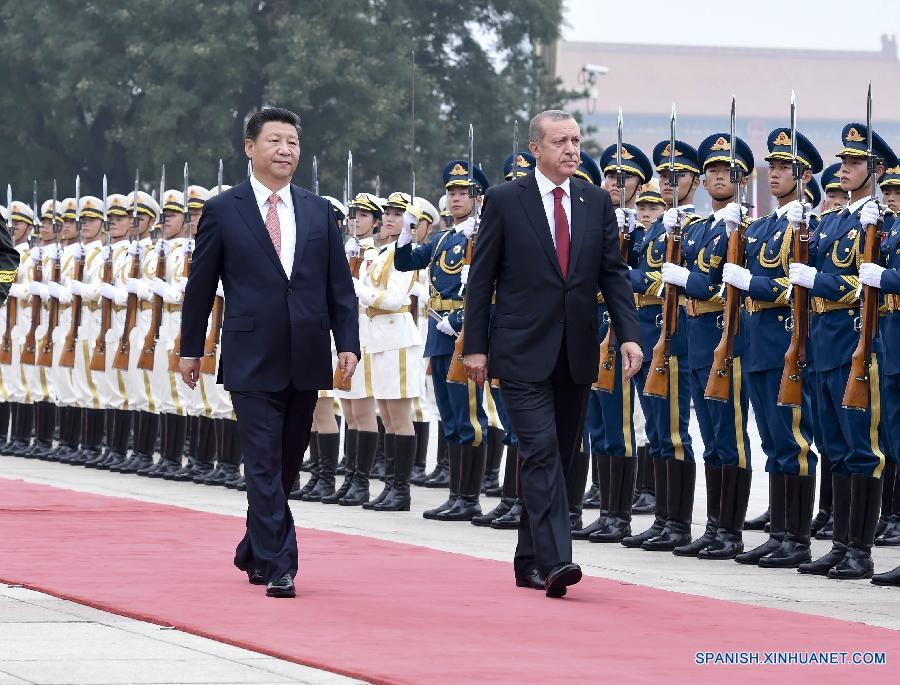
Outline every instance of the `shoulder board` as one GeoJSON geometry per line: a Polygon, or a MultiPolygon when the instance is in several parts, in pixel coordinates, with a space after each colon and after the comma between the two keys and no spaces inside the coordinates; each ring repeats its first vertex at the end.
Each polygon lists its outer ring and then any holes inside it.
{"type": "Polygon", "coordinates": [[[814,213],[810,215],[811,217],[811,219],[815,220],[817,223],[820,219],[820,215],[814,213]]]}
{"type": "Polygon", "coordinates": [[[829,214],[841,211],[842,210],[846,208],[843,206],[835,206],[837,207],[830,208],[830,209],[820,213],[820,217],[823,217],[829,214]]]}
{"type": "Polygon", "coordinates": [[[693,213],[688,213],[685,220],[685,226],[693,223],[699,221],[704,221],[706,217],[693,213]]]}

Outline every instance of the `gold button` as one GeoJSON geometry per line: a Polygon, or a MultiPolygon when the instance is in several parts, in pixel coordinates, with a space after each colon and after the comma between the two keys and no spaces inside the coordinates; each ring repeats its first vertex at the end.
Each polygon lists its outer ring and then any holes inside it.
{"type": "Polygon", "coordinates": [[[784,319],[785,318],[781,315],[778,316],[778,321],[783,321],[784,319]]]}
{"type": "Polygon", "coordinates": [[[855,310],[851,309],[852,310],[848,310],[848,314],[849,316],[853,316],[855,314],[855,310]]]}

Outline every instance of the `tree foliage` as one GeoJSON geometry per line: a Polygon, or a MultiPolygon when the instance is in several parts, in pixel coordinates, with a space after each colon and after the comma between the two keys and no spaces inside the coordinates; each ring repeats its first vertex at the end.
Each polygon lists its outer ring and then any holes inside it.
{"type": "Polygon", "coordinates": [[[501,181],[501,164],[512,148],[512,121],[519,119],[524,147],[528,117],[538,110],[562,105],[565,95],[548,75],[533,46],[553,42],[561,24],[560,0],[327,0],[127,0],[0,0],[0,20],[7,31],[0,52],[5,69],[0,91],[1,181],[12,182],[16,197],[30,199],[31,179],[39,179],[42,199],[48,196],[51,178],[58,178],[61,197],[72,194],[74,174],[81,173],[83,192],[99,193],[101,175],[109,175],[111,191],[129,192],[136,167],[149,187],[157,183],[160,165],[166,163],[171,186],[179,187],[182,162],[190,161],[193,182],[212,186],[219,157],[225,159],[225,181],[232,184],[244,178],[243,129],[247,116],[261,106],[276,103],[301,114],[303,132],[301,164],[294,182],[309,187],[312,156],[317,155],[321,193],[341,196],[348,149],[354,152],[354,191],[372,190],[378,174],[382,193],[409,189],[412,151],[411,56],[415,52],[415,161],[418,194],[440,194],[440,173],[447,160],[466,157],[468,123],[476,125],[476,158],[493,182],[501,181]]]}

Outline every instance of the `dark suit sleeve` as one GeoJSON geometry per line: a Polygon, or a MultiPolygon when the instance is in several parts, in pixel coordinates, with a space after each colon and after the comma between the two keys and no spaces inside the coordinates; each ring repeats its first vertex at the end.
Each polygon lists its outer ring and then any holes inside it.
{"type": "Polygon", "coordinates": [[[198,226],[190,272],[183,301],[181,331],[181,356],[198,358],[203,356],[209,316],[222,271],[223,261],[223,243],[215,210],[210,202],[204,206],[198,226]]]}
{"type": "Polygon", "coordinates": [[[502,216],[495,202],[491,202],[490,190],[485,198],[477,239],[466,287],[466,295],[463,350],[464,354],[480,353],[487,354],[489,347],[489,330],[492,298],[504,246],[502,216]]]}
{"type": "Polygon", "coordinates": [[[628,269],[619,249],[618,228],[614,212],[608,195],[604,195],[601,216],[604,236],[601,268],[599,272],[598,288],[604,297],[618,343],[640,341],[640,331],[628,269]]]}
{"type": "Polygon", "coordinates": [[[361,354],[359,336],[358,304],[340,232],[335,221],[329,221],[328,237],[329,241],[329,260],[327,278],[327,296],[330,322],[334,336],[336,351],[341,352],[353,352],[359,360],[361,354]]]}

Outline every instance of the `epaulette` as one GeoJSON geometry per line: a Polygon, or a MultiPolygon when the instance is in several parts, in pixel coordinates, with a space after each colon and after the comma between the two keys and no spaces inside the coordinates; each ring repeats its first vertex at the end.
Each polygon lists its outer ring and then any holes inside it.
{"type": "Polygon", "coordinates": [[[835,206],[825,211],[820,213],[820,218],[832,213],[840,211],[846,208],[845,206],[835,206]]]}
{"type": "Polygon", "coordinates": [[[706,217],[704,217],[695,213],[687,213],[683,226],[683,228],[689,225],[698,221],[705,221],[706,217]]]}

